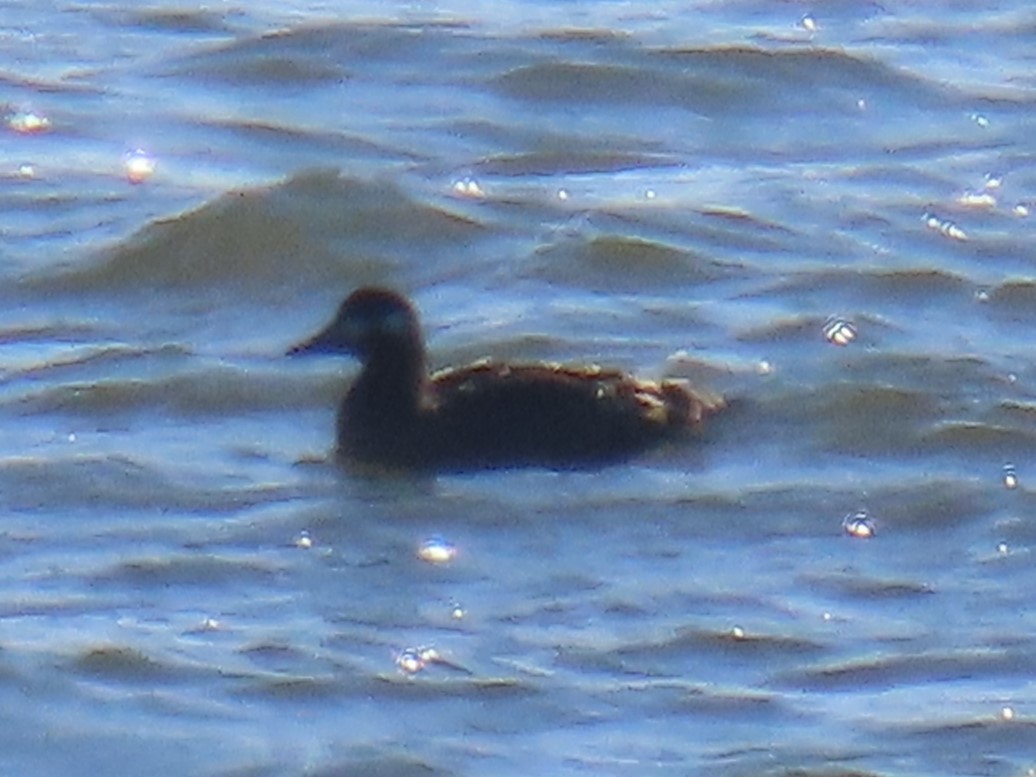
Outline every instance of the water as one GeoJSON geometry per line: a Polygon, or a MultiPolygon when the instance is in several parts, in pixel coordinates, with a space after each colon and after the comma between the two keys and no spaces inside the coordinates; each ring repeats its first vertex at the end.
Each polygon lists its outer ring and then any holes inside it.
{"type": "Polygon", "coordinates": [[[1031,42],[1036,16],[1022,1],[987,10],[956,4],[591,3],[253,4],[243,7],[3,4],[0,296],[0,763],[9,774],[765,774],[1029,775],[1036,769],[1033,586],[1036,372],[1027,328],[1036,321],[1032,209],[1036,202],[1031,42]],[[406,290],[421,308],[435,367],[482,357],[602,362],[648,375],[690,376],[734,400],[699,441],[594,472],[521,471],[378,481],[343,472],[330,461],[335,403],[355,365],[282,358],[285,350],[324,323],[349,289],[374,281],[406,290]],[[871,530],[846,530],[858,515],[871,530]]]}

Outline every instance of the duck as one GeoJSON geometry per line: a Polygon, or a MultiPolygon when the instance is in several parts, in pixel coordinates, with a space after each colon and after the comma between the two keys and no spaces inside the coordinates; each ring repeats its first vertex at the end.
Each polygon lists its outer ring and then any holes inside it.
{"type": "Polygon", "coordinates": [[[487,359],[430,373],[418,312],[407,297],[389,288],[361,287],[348,295],[327,327],[287,351],[292,357],[308,354],[348,354],[359,360],[362,368],[341,402],[336,422],[336,455],[346,462],[380,470],[460,471],[528,467],[563,469],[594,467],[622,460],[697,427],[725,406],[721,396],[678,380],[644,381],[618,369],[541,363],[514,364],[487,359]]]}

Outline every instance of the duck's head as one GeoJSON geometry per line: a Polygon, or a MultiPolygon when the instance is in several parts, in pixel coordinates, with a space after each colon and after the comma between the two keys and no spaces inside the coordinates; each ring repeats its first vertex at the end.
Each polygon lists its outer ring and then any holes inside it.
{"type": "Polygon", "coordinates": [[[387,289],[367,287],[356,290],[345,299],[331,323],[311,338],[293,347],[288,351],[289,355],[313,353],[349,353],[366,362],[378,357],[402,356],[408,358],[423,352],[420,329],[416,312],[408,300],[402,295],[387,289]]]}

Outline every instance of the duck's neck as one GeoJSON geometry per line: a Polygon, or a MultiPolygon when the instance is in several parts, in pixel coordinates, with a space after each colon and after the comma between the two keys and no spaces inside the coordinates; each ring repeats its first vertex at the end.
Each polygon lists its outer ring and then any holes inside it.
{"type": "Polygon", "coordinates": [[[411,353],[401,357],[399,353],[370,359],[357,379],[354,388],[363,390],[366,401],[376,405],[387,404],[399,411],[419,408],[425,388],[425,382],[428,378],[425,368],[424,353],[411,353]]]}
{"type": "Polygon", "coordinates": [[[421,408],[427,377],[423,348],[413,347],[372,355],[364,365],[348,396],[349,414],[353,423],[367,423],[394,426],[416,416],[421,408]]]}

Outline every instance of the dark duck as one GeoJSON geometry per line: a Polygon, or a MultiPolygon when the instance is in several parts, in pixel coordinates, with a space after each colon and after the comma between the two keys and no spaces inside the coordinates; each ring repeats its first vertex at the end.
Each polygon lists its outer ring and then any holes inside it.
{"type": "Polygon", "coordinates": [[[541,364],[515,365],[485,361],[428,374],[423,337],[414,307],[401,294],[381,288],[360,288],[345,299],[332,322],[311,339],[292,348],[288,354],[321,353],[348,353],[359,359],[363,369],[343,400],[337,419],[337,452],[346,462],[383,469],[449,471],[528,466],[559,468],[591,467],[617,461],[699,425],[704,418],[724,407],[721,398],[674,380],[655,382],[640,380],[618,370],[541,364]]]}

